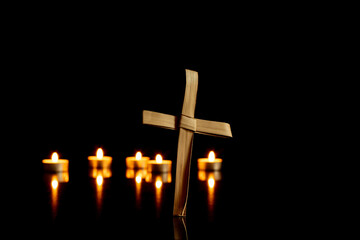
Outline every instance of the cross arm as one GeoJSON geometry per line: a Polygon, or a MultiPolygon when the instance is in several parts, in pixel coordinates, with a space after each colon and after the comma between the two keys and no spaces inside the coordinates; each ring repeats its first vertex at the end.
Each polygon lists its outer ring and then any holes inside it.
{"type": "Polygon", "coordinates": [[[232,137],[232,134],[230,124],[222,122],[213,121],[198,119],[196,119],[196,133],[205,134],[223,137],[232,137]]]}
{"type": "Polygon", "coordinates": [[[185,129],[190,130],[196,133],[217,136],[228,137],[232,137],[231,129],[229,124],[228,123],[213,121],[192,118],[182,115],[180,119],[180,127],[185,129]]]}
{"type": "Polygon", "coordinates": [[[173,130],[177,129],[176,124],[176,117],[172,115],[161,113],[145,110],[143,112],[143,124],[151,125],[155,126],[169,129],[173,130]]]}
{"type": "MultiPolygon", "coordinates": [[[[192,118],[182,115],[180,119],[180,127],[190,130],[196,133],[224,137],[232,137],[232,134],[230,126],[228,123],[213,121],[192,118]]],[[[143,113],[143,124],[145,124],[174,130],[178,129],[177,119],[175,116],[167,114],[144,110],[143,113]]]]}

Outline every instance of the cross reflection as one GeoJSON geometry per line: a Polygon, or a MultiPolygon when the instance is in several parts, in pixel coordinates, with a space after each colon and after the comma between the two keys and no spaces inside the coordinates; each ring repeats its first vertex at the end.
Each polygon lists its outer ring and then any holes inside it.
{"type": "Polygon", "coordinates": [[[174,240],[187,240],[188,238],[186,223],[186,222],[185,218],[174,217],[173,220],[174,236],[174,240]]]}

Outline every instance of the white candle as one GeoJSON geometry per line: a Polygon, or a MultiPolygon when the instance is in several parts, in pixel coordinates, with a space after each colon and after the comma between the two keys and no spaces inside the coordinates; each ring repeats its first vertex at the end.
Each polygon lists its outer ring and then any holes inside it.
{"type": "Polygon", "coordinates": [[[215,158],[215,154],[214,151],[211,151],[208,156],[208,158],[199,158],[198,161],[198,170],[202,170],[215,171],[220,170],[222,165],[222,159],[218,158],[215,158]]]}
{"type": "Polygon", "coordinates": [[[98,148],[96,155],[97,156],[89,156],[88,158],[89,162],[89,166],[92,168],[110,168],[111,166],[112,161],[112,157],[108,156],[104,156],[104,153],[102,149],[100,148],[98,148]]]}
{"type": "Polygon", "coordinates": [[[42,161],[44,170],[48,172],[66,172],[68,171],[69,161],[66,159],[59,159],[59,157],[57,153],[55,151],[52,155],[51,159],[43,159],[42,161]]]}
{"type": "Polygon", "coordinates": [[[149,160],[148,163],[148,171],[151,172],[170,172],[171,170],[171,166],[172,162],[169,160],[163,160],[161,155],[159,154],[156,155],[156,160],[149,160]]]}
{"type": "Polygon", "coordinates": [[[127,157],[126,160],[126,167],[131,169],[136,168],[141,169],[145,169],[147,167],[147,163],[150,159],[151,158],[142,156],[141,152],[139,151],[138,151],[135,156],[127,157]]]}

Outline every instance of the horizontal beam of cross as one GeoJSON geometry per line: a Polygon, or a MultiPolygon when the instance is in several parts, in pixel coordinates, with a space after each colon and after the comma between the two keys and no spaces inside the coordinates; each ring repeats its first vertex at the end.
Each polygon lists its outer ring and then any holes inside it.
{"type": "Polygon", "coordinates": [[[196,133],[216,136],[225,137],[232,137],[231,129],[228,123],[213,121],[191,118],[183,115],[179,118],[172,115],[145,110],[143,112],[143,124],[144,124],[175,130],[176,130],[180,127],[185,129],[190,130],[196,133]]]}

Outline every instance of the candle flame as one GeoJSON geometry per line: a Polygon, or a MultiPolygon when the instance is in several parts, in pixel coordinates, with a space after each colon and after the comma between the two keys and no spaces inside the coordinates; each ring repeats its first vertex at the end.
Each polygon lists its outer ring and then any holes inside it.
{"type": "Polygon", "coordinates": [[[214,151],[210,151],[209,156],[208,154],[208,158],[210,162],[214,162],[215,160],[215,155],[214,151]]]}
{"type": "Polygon", "coordinates": [[[58,180],[57,179],[53,179],[51,183],[52,189],[54,189],[54,190],[58,188],[58,180]]]}
{"type": "Polygon", "coordinates": [[[208,185],[210,188],[214,188],[215,182],[214,177],[213,179],[212,177],[208,179],[208,185]]]}
{"type": "Polygon", "coordinates": [[[53,153],[51,158],[53,162],[58,162],[59,157],[57,153],[55,152],[53,153]]]}
{"type": "Polygon", "coordinates": [[[162,163],[162,156],[159,154],[157,154],[156,157],[155,161],[156,159],[156,163],[162,163]]]}
{"type": "Polygon", "coordinates": [[[98,186],[102,186],[103,182],[103,176],[99,175],[98,175],[96,179],[96,182],[98,186]]]}
{"type": "Polygon", "coordinates": [[[142,156],[141,152],[139,150],[136,154],[135,158],[137,159],[135,160],[141,160],[142,156]]]}
{"type": "Polygon", "coordinates": [[[137,175],[135,179],[136,183],[141,183],[142,179],[141,175],[137,175]]]}
{"type": "Polygon", "coordinates": [[[159,178],[157,181],[156,179],[155,185],[157,189],[160,189],[162,186],[162,182],[159,178]]]}
{"type": "Polygon", "coordinates": [[[104,155],[103,150],[100,148],[98,148],[96,155],[98,159],[102,159],[104,155]]]}

